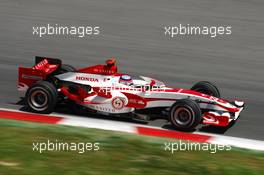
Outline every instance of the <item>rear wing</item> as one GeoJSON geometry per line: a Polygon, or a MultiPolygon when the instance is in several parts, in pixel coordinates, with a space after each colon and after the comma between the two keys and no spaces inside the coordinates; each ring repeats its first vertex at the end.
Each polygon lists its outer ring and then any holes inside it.
{"type": "Polygon", "coordinates": [[[46,59],[47,60],[49,64],[56,64],[61,65],[62,63],[62,61],[60,59],[56,58],[49,58],[45,57],[35,56],[35,65],[36,65],[42,61],[46,59]]]}
{"type": "Polygon", "coordinates": [[[36,56],[35,59],[35,64],[34,66],[30,68],[20,67],[18,69],[18,90],[21,91],[25,91],[34,84],[39,81],[44,80],[46,79],[48,75],[49,75],[55,71],[60,68],[62,63],[60,59],[55,58],[51,58],[36,56]]]}

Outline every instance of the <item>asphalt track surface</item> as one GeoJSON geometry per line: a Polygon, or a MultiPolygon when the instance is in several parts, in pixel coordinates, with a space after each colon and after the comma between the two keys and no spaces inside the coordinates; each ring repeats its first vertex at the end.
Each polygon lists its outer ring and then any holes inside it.
{"type": "MultiPolygon", "coordinates": [[[[264,140],[264,107],[264,68],[264,37],[263,33],[264,25],[264,1],[247,1],[229,0],[218,1],[206,0],[120,0],[59,0],[55,1],[47,0],[36,1],[32,0],[19,1],[15,0],[0,0],[0,7],[0,93],[0,107],[17,108],[22,108],[16,104],[19,100],[16,88],[17,76],[17,69],[18,65],[32,66],[34,55],[62,58],[64,63],[71,64],[77,67],[82,67],[104,62],[105,58],[114,57],[118,58],[119,71],[139,75],[145,75],[162,80],[170,86],[189,88],[197,81],[204,80],[215,82],[222,91],[222,96],[227,99],[238,98],[246,101],[246,108],[237,122],[227,130],[222,130],[221,134],[254,139],[264,140]],[[203,36],[189,36],[170,38],[164,35],[164,26],[169,25],[173,26],[181,23],[195,25],[232,25],[232,35],[213,38],[203,36]],[[47,25],[48,23],[69,26],[73,25],[80,26],[100,26],[101,35],[84,38],[59,36],[51,36],[40,38],[33,34],[32,26],[47,25]]],[[[164,120],[157,120],[149,123],[149,125],[164,126],[164,120]]],[[[220,132],[206,127],[202,132],[220,132]]]]}

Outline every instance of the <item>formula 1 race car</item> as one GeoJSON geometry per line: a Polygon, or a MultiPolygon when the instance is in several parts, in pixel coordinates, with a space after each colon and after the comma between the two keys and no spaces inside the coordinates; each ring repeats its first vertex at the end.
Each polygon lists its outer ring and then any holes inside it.
{"type": "Polygon", "coordinates": [[[138,116],[149,116],[158,111],[160,115],[164,115],[177,130],[189,131],[195,129],[198,124],[212,125],[217,126],[228,126],[232,121],[236,121],[244,107],[244,102],[237,100],[231,102],[220,98],[220,93],[217,87],[211,83],[206,81],[201,81],[197,83],[190,89],[174,88],[168,87],[161,81],[151,78],[141,76],[137,78],[132,77],[128,74],[118,72],[115,59],[111,59],[107,60],[105,65],[97,65],[80,69],[77,69],[69,65],[62,64],[60,59],[41,57],[36,57],[35,65],[31,68],[19,67],[18,90],[25,92],[25,101],[30,110],[37,113],[49,113],[53,112],[57,104],[70,102],[87,110],[93,112],[101,113],[107,115],[117,115],[121,116],[125,115],[138,116]]]}

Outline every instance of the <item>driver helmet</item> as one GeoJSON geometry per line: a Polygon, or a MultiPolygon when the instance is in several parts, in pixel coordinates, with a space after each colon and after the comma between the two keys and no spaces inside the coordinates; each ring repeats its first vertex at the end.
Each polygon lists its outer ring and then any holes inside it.
{"type": "Polygon", "coordinates": [[[130,85],[134,82],[133,81],[131,76],[126,74],[127,75],[122,75],[119,80],[119,83],[126,85],[130,85]]]}

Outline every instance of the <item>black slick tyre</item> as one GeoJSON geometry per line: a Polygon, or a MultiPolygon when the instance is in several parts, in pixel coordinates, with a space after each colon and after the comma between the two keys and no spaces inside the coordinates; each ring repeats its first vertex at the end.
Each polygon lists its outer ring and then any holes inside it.
{"type": "Polygon", "coordinates": [[[54,85],[49,82],[45,81],[42,81],[38,82],[28,89],[26,95],[26,103],[30,110],[37,113],[49,113],[53,112],[55,107],[57,103],[57,99],[58,95],[57,89],[54,86],[54,85]]]}
{"type": "Polygon", "coordinates": [[[219,89],[218,90],[217,86],[210,82],[206,81],[201,81],[197,83],[193,85],[194,86],[190,89],[204,94],[205,94],[219,98],[221,97],[219,89]]]}
{"type": "Polygon", "coordinates": [[[195,129],[197,125],[201,122],[202,118],[202,113],[199,106],[195,101],[188,99],[184,99],[176,101],[172,106],[171,106],[169,114],[169,118],[171,123],[177,130],[186,131],[191,131],[195,129]]]}

